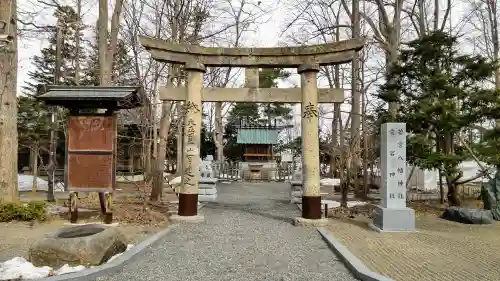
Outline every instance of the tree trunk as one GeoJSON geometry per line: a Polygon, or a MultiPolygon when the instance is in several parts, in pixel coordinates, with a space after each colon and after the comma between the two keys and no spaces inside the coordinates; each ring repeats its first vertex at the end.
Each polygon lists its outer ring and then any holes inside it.
{"type": "Polygon", "coordinates": [[[342,207],[347,207],[347,195],[349,191],[350,183],[350,177],[349,179],[350,174],[349,170],[351,166],[347,164],[346,157],[346,153],[344,149],[345,145],[345,133],[341,115],[339,113],[339,148],[340,158],[342,163],[339,168],[340,183],[341,199],[341,203],[340,201],[342,207]]]}
{"type": "MultiPolygon", "coordinates": [[[[389,49],[386,53],[387,72],[388,71],[389,72],[392,66],[397,60],[398,52],[398,48],[399,44],[394,37],[398,35],[396,34],[391,34],[391,38],[389,41],[389,49]]],[[[392,117],[396,117],[399,106],[398,102],[390,102],[389,105],[389,112],[392,117]]]]}
{"type": "MultiPolygon", "coordinates": [[[[457,174],[450,174],[450,171],[447,171],[446,178],[448,190],[447,195],[448,202],[450,206],[460,206],[461,202],[458,196],[458,189],[457,182],[459,178],[457,174]]],[[[444,151],[445,155],[450,155],[454,154],[453,143],[453,134],[449,133],[445,133],[444,138],[444,151]]]]}
{"type": "MultiPolygon", "coordinates": [[[[492,1],[487,1],[487,5],[489,5],[491,26],[491,36],[493,48],[493,59],[498,62],[499,57],[500,53],[499,30],[498,25],[498,14],[497,1],[491,0],[492,1]]],[[[500,91],[500,64],[495,71],[495,76],[494,80],[496,89],[500,91]]],[[[496,127],[500,129],[500,120],[496,119],[496,127]]]]}
{"type": "Polygon", "coordinates": [[[12,41],[7,43],[1,42],[0,43],[4,47],[0,47],[0,157],[1,161],[0,170],[0,202],[10,202],[18,200],[18,177],[17,179],[18,163],[17,157],[18,149],[17,118],[17,99],[16,95],[17,91],[17,27],[16,23],[17,15],[17,0],[0,0],[0,20],[7,22],[8,34],[12,41]]]}
{"type": "MultiPolygon", "coordinates": [[[[51,128],[50,133],[50,155],[48,168],[49,176],[48,184],[47,201],[50,202],[54,202],[55,200],[54,190],[56,185],[55,172],[57,169],[57,155],[58,123],[58,118],[59,112],[58,107],[52,106],[51,110],[52,112],[51,128]]],[[[64,41],[63,34],[62,23],[59,18],[57,22],[56,49],[55,65],[54,76],[54,85],[59,85],[61,81],[62,63],[62,48],[64,45],[64,41]]]]}
{"type": "MultiPolygon", "coordinates": [[[[359,181],[358,172],[360,169],[360,151],[359,133],[361,122],[360,108],[361,106],[361,98],[359,86],[359,55],[357,51],[353,57],[352,63],[351,84],[352,101],[351,114],[351,126],[350,130],[352,147],[352,161],[354,173],[354,188],[356,192],[359,192],[359,181]]],[[[359,0],[352,0],[352,16],[351,20],[352,24],[352,38],[359,38],[360,34],[359,0]]]]}
{"type": "Polygon", "coordinates": [[[332,122],[332,137],[331,135],[332,141],[332,151],[330,157],[330,165],[331,177],[334,178],[338,178],[337,167],[338,169],[337,157],[339,150],[338,139],[338,131],[339,127],[338,122],[340,114],[340,104],[336,103],[334,105],[334,114],[332,122]]]}
{"type": "Polygon", "coordinates": [[[35,145],[31,150],[33,154],[32,165],[32,175],[33,179],[32,184],[32,192],[36,194],[37,188],[38,168],[38,163],[39,149],[38,145],[35,145]]]}
{"type": "Polygon", "coordinates": [[[162,193],[163,187],[163,173],[165,168],[165,164],[167,148],[168,133],[170,129],[170,120],[172,108],[172,102],[162,101],[162,115],[160,121],[160,132],[159,130],[160,141],[158,146],[156,163],[155,168],[154,179],[153,186],[150,199],[152,201],[158,201],[162,193]]]}
{"type": "Polygon", "coordinates": [[[77,0],[77,21],[78,19],[75,35],[75,46],[76,44],[75,57],[76,57],[74,62],[75,68],[75,75],[74,79],[75,85],[80,85],[80,73],[81,69],[80,64],[80,56],[81,52],[80,39],[81,25],[82,27],[83,23],[81,19],[81,0],[77,0]]]}
{"type": "MultiPolygon", "coordinates": [[[[444,194],[443,181],[442,177],[443,175],[441,166],[438,170],[439,183],[440,199],[440,204],[444,204],[445,200],[444,199],[444,194]]],[[[440,135],[436,134],[436,152],[439,153],[441,152],[442,144],[442,140],[440,135]]]]}
{"type": "Polygon", "coordinates": [[[222,113],[222,102],[216,102],[215,105],[215,129],[214,142],[216,146],[216,151],[217,163],[218,161],[221,165],[224,161],[224,156],[223,151],[224,147],[223,142],[223,134],[222,113]]]}
{"type": "Polygon", "coordinates": [[[107,50],[108,42],[108,4],[107,0],[99,0],[99,10],[97,26],[98,34],[98,49],[99,71],[100,85],[110,85],[111,81],[107,72],[107,64],[108,54],[107,50]]]}
{"type": "MultiPolygon", "coordinates": [[[[118,35],[120,24],[120,18],[123,5],[123,0],[116,0],[111,20],[111,28],[110,26],[111,31],[109,35],[109,46],[107,49],[106,61],[105,66],[105,70],[104,85],[108,85],[113,84],[113,72],[115,60],[114,57],[117,49],[118,39],[118,35]]],[[[151,153],[151,149],[150,148],[148,154],[150,158],[151,153]]]]}

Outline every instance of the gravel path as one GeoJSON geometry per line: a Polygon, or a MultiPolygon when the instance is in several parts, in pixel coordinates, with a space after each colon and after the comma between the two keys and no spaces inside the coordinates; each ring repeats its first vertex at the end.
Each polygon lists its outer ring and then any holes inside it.
{"type": "Polygon", "coordinates": [[[271,183],[256,183],[250,184],[234,183],[232,184],[218,184],[219,202],[206,204],[201,211],[207,221],[203,224],[181,225],[171,231],[163,244],[155,250],[145,254],[140,262],[126,266],[123,272],[110,276],[98,278],[98,280],[134,281],[159,280],[212,280],[216,281],[231,280],[243,281],[248,280],[304,280],[347,281],[356,280],[330,250],[315,229],[300,228],[291,225],[291,218],[299,215],[299,210],[288,202],[288,189],[285,184],[271,183]]]}

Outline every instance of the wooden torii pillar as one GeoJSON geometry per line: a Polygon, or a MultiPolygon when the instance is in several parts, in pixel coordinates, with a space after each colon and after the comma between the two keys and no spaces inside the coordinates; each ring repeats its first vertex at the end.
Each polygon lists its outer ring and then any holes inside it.
{"type": "Polygon", "coordinates": [[[279,102],[284,103],[302,103],[303,188],[304,192],[302,199],[303,210],[301,217],[294,220],[298,224],[323,224],[321,208],[319,160],[318,103],[343,103],[345,92],[341,89],[317,89],[317,75],[321,66],[341,64],[349,62],[353,59],[354,54],[363,48],[365,42],[361,39],[352,39],[338,42],[302,47],[266,48],[228,48],[206,47],[183,44],[172,44],[166,41],[140,36],[139,41],[151,54],[153,59],[164,62],[184,65],[187,73],[187,87],[165,88],[160,89],[160,99],[166,101],[185,101],[186,109],[184,144],[189,143],[185,150],[187,157],[185,157],[178,216],[187,220],[203,220],[197,213],[197,191],[199,178],[200,148],[199,142],[201,123],[201,102],[244,102],[267,103],[279,102]],[[202,88],[202,74],[206,67],[243,67],[247,69],[246,88],[202,88]],[[258,70],[260,68],[296,68],[301,77],[301,88],[280,89],[276,88],[258,88],[258,70]]]}

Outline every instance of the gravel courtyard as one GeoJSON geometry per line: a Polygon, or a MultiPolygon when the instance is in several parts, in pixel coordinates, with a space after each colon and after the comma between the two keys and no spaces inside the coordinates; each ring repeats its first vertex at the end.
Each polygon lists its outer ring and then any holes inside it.
{"type": "Polygon", "coordinates": [[[139,262],[126,266],[122,272],[114,275],[98,278],[98,280],[135,281],[156,280],[212,280],[216,281],[229,280],[304,280],[347,281],[356,280],[330,250],[315,229],[298,228],[291,225],[291,218],[300,214],[298,209],[288,202],[288,185],[277,183],[244,183],[222,184],[218,185],[219,200],[215,203],[208,203],[201,211],[206,221],[202,224],[183,224],[173,229],[163,243],[157,248],[145,254],[139,262]]]}

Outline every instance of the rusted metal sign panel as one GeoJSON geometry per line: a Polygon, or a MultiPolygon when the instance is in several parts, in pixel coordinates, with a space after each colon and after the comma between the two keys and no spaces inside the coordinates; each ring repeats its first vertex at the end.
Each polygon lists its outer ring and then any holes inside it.
{"type": "Polygon", "coordinates": [[[116,116],[70,116],[68,123],[67,162],[67,179],[68,189],[72,191],[91,191],[102,192],[111,191],[114,187],[115,181],[116,141],[117,135],[116,116]]]}

